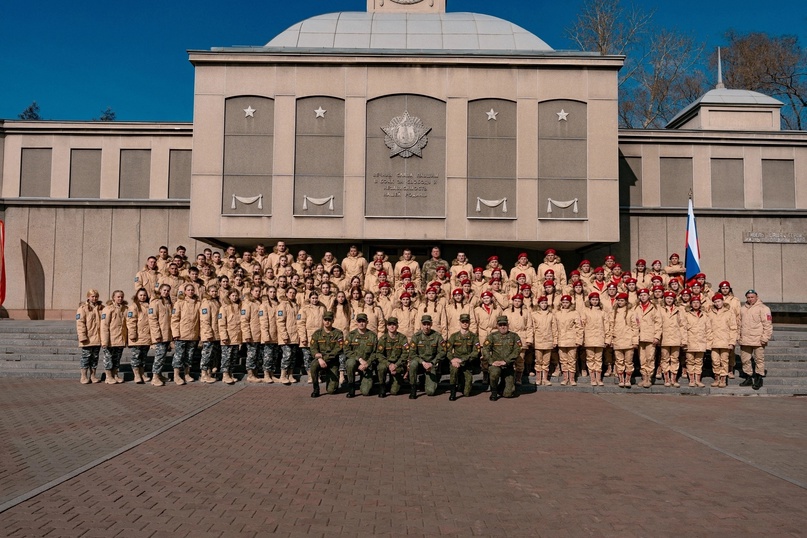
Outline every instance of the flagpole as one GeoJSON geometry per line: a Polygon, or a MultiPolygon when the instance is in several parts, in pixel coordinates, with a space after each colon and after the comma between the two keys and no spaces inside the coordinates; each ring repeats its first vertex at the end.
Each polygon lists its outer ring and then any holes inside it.
{"type": "Polygon", "coordinates": [[[700,263],[700,251],[692,198],[692,188],[689,193],[687,216],[685,267],[686,271],[685,277],[687,282],[696,275],[701,272],[700,263]]]}

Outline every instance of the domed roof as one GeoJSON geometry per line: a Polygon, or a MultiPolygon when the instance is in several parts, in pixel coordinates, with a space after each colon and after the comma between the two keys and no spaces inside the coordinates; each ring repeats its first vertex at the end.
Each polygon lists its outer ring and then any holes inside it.
{"type": "Polygon", "coordinates": [[[726,89],[721,82],[720,87],[708,91],[695,101],[691,103],[672,118],[665,127],[669,129],[677,128],[686,123],[703,105],[722,106],[727,108],[744,107],[769,107],[780,108],[785,104],[772,97],[755,91],[740,89],[726,89]]]}
{"type": "Polygon", "coordinates": [[[340,12],[312,17],[292,26],[267,43],[266,48],[293,49],[319,49],[376,52],[406,51],[479,52],[504,54],[515,52],[552,52],[552,48],[537,36],[518,26],[500,18],[473,13],[390,13],[340,12]]]}

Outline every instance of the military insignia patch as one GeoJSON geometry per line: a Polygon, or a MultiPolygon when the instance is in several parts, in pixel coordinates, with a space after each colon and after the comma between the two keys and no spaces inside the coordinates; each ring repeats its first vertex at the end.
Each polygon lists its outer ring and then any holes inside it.
{"type": "Polygon", "coordinates": [[[283,316],[283,312],[284,311],[280,310],[279,309],[277,313],[278,317],[282,317],[283,316]]]}
{"type": "Polygon", "coordinates": [[[80,320],[81,319],[81,315],[80,314],[76,314],[76,320],[80,320]]]}
{"type": "Polygon", "coordinates": [[[218,315],[218,319],[223,319],[223,316],[220,312],[218,315]]]}
{"type": "Polygon", "coordinates": [[[135,276],[137,277],[134,277],[134,282],[139,282],[139,277],[135,276]]]}
{"type": "Polygon", "coordinates": [[[102,320],[106,318],[106,314],[102,314],[101,317],[102,320]]]}
{"type": "Polygon", "coordinates": [[[398,116],[392,119],[387,127],[381,127],[385,135],[385,143],[390,150],[390,158],[400,155],[403,158],[408,158],[412,156],[422,157],[422,151],[428,143],[426,136],[431,130],[431,128],[426,128],[420,118],[411,116],[406,110],[402,116],[398,116]]]}
{"type": "Polygon", "coordinates": [[[201,312],[203,314],[208,314],[208,309],[204,308],[203,308],[201,312]]]}
{"type": "Polygon", "coordinates": [[[298,314],[296,318],[298,320],[302,319],[301,318],[301,314],[298,314]]]}
{"type": "Polygon", "coordinates": [[[176,314],[176,309],[172,309],[172,314],[176,314]]]}
{"type": "Polygon", "coordinates": [[[239,312],[241,312],[241,315],[246,315],[246,311],[247,310],[243,309],[239,312]]]}
{"type": "Polygon", "coordinates": [[[128,312],[127,315],[128,318],[132,318],[133,316],[133,312],[128,312]]]}
{"type": "Polygon", "coordinates": [[[154,312],[153,308],[149,308],[148,311],[149,314],[153,314],[154,312]]]}
{"type": "Polygon", "coordinates": [[[264,311],[262,310],[261,309],[258,313],[258,316],[261,317],[264,315],[264,311]]]}

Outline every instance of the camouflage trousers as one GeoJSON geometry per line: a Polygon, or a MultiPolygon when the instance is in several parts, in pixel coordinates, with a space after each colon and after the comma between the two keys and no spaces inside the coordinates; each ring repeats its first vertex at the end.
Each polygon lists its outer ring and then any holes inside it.
{"type": "Polygon", "coordinates": [[[277,364],[277,358],[280,350],[278,344],[270,343],[262,344],[262,354],[263,362],[262,367],[264,372],[274,373],[277,364]]]}
{"type": "Polygon", "coordinates": [[[320,374],[324,371],[325,375],[326,390],[327,394],[335,394],[338,389],[338,374],[339,362],[337,357],[326,361],[327,367],[322,369],[318,360],[313,360],[310,366],[312,379],[314,383],[319,383],[320,374]]]}
{"type": "Polygon", "coordinates": [[[306,372],[310,370],[312,359],[312,355],[309,347],[301,348],[302,352],[304,369],[306,372]]]}
{"type": "Polygon", "coordinates": [[[233,358],[237,359],[238,355],[239,345],[225,345],[221,347],[221,373],[230,373],[232,369],[232,364],[233,358]]]}
{"type": "Polygon", "coordinates": [[[281,370],[289,370],[293,369],[296,361],[296,351],[299,345],[295,344],[289,344],[287,345],[282,345],[281,370]]]}
{"type": "Polygon", "coordinates": [[[100,351],[100,346],[87,346],[81,348],[80,369],[96,369],[98,364],[100,351]]]}
{"type": "Polygon", "coordinates": [[[155,374],[160,374],[164,366],[165,362],[165,358],[167,354],[170,344],[169,342],[161,342],[154,344],[155,350],[155,359],[153,363],[152,372],[155,374]]]}
{"type": "Polygon", "coordinates": [[[406,370],[405,360],[396,364],[396,373],[392,374],[389,369],[390,362],[385,357],[378,360],[377,369],[377,377],[379,382],[383,387],[387,382],[387,378],[391,379],[390,395],[398,395],[403,384],[404,374],[406,370]]]}
{"type": "Polygon", "coordinates": [[[172,363],[172,367],[175,369],[190,367],[193,356],[193,353],[198,341],[188,340],[175,340],[175,349],[172,363]]]}
{"type": "Polygon", "coordinates": [[[131,347],[132,352],[130,361],[132,368],[138,368],[144,366],[145,362],[150,346],[146,345],[142,346],[135,346],[131,347]]]}
{"type": "Polygon", "coordinates": [[[210,370],[220,359],[222,353],[222,349],[219,341],[207,341],[203,343],[201,356],[200,369],[205,371],[210,370]]]}
{"type": "Polygon", "coordinates": [[[253,370],[257,369],[257,364],[261,357],[263,350],[261,344],[257,343],[247,343],[246,346],[247,350],[246,357],[246,370],[253,370]]]}
{"type": "Polygon", "coordinates": [[[450,385],[460,390],[461,390],[464,396],[469,397],[472,389],[473,380],[472,365],[466,362],[457,367],[450,365],[450,385]]]}
{"type": "Polygon", "coordinates": [[[119,368],[121,358],[123,353],[124,347],[120,345],[120,347],[103,347],[104,367],[105,370],[111,370],[119,368]]]}

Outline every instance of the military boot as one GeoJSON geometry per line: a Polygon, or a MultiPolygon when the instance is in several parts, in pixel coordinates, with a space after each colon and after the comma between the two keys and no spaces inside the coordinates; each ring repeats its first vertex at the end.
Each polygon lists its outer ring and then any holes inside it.
{"type": "Polygon", "coordinates": [[[291,383],[298,383],[299,381],[295,376],[294,378],[293,368],[292,368],[287,371],[287,378],[290,382],[291,383]]]}
{"type": "Polygon", "coordinates": [[[311,398],[316,398],[320,396],[320,389],[319,384],[320,383],[317,382],[313,383],[313,389],[311,394],[311,398]]]}
{"type": "Polygon", "coordinates": [[[81,376],[80,383],[83,384],[90,384],[91,382],[89,378],[88,373],[89,369],[83,368],[81,370],[81,376]]]}
{"type": "Polygon", "coordinates": [[[123,376],[119,375],[119,369],[117,368],[113,368],[112,371],[112,375],[115,381],[115,383],[123,383],[124,381],[123,376]]]}
{"type": "Polygon", "coordinates": [[[747,375],[743,381],[739,384],[739,386],[744,387],[748,387],[753,385],[753,378],[751,375],[747,375]]]}
{"type": "Polygon", "coordinates": [[[412,382],[411,385],[409,399],[413,399],[413,400],[417,398],[417,387],[416,382],[412,382]]]}
{"type": "Polygon", "coordinates": [[[497,391],[492,387],[491,386],[491,391],[489,399],[492,401],[496,401],[499,399],[499,395],[497,391]]]}
{"type": "Polygon", "coordinates": [[[184,377],[186,382],[189,383],[194,382],[195,380],[191,375],[189,366],[184,367],[184,377]]]}
{"type": "Polygon", "coordinates": [[[386,398],[387,394],[386,382],[382,381],[380,385],[378,397],[381,398],[386,398]]]}
{"type": "Polygon", "coordinates": [[[91,368],[90,371],[90,381],[93,383],[101,383],[102,381],[101,379],[97,377],[96,372],[96,368],[91,368]]]}
{"type": "Polygon", "coordinates": [[[113,372],[112,370],[105,370],[105,383],[108,384],[116,384],[117,382],[114,377],[113,372]]]}
{"type": "Polygon", "coordinates": [[[226,371],[222,373],[222,381],[226,384],[231,385],[235,383],[236,381],[231,375],[229,372],[226,371]]]}
{"type": "Polygon", "coordinates": [[[450,389],[450,393],[449,400],[452,401],[456,401],[457,397],[456,395],[457,389],[456,385],[451,385],[450,389]]]}
{"type": "Polygon", "coordinates": [[[156,386],[164,386],[165,384],[165,378],[159,373],[155,373],[157,374],[154,374],[151,381],[151,385],[156,386]]]}
{"type": "Polygon", "coordinates": [[[763,376],[760,375],[755,373],[753,376],[752,382],[752,386],[753,390],[759,390],[763,385],[763,376]]]}
{"type": "Polygon", "coordinates": [[[212,370],[208,370],[204,371],[206,375],[206,379],[203,380],[204,382],[209,384],[216,383],[217,381],[215,374],[212,374],[212,370]]]}
{"type": "Polygon", "coordinates": [[[346,397],[349,398],[353,398],[355,395],[355,383],[351,380],[349,380],[347,386],[347,392],[346,397]]]}
{"type": "Polygon", "coordinates": [[[256,376],[254,368],[249,370],[247,370],[247,382],[252,383],[260,383],[261,379],[256,376]]]}
{"type": "Polygon", "coordinates": [[[267,384],[273,384],[275,381],[272,372],[268,370],[264,370],[264,375],[263,382],[267,384]]]}
{"type": "Polygon", "coordinates": [[[186,384],[186,383],[182,376],[182,369],[178,368],[174,368],[174,383],[181,386],[186,384]]]}

